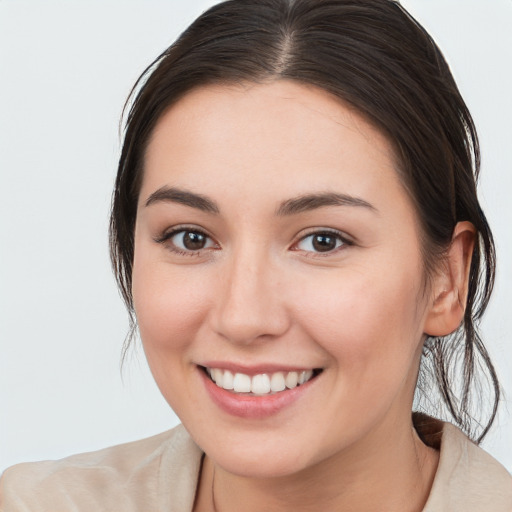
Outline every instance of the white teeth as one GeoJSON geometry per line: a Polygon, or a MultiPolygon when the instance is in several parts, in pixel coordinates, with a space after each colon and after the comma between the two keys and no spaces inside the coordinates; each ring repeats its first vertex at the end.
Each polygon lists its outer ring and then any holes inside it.
{"type": "Polygon", "coordinates": [[[251,385],[251,389],[252,393],[260,395],[267,394],[269,393],[271,389],[269,376],[266,374],[261,374],[253,376],[251,385]]]}
{"type": "Polygon", "coordinates": [[[211,372],[212,380],[220,387],[222,387],[223,383],[223,376],[224,372],[222,370],[218,369],[212,369],[211,372]]]}
{"type": "Polygon", "coordinates": [[[285,382],[287,388],[292,389],[297,386],[298,382],[298,373],[296,372],[289,372],[286,376],[285,382]]]}
{"type": "Polygon", "coordinates": [[[251,378],[247,375],[239,373],[236,373],[234,377],[233,384],[233,388],[235,392],[242,393],[251,391],[251,378]]]}
{"type": "Polygon", "coordinates": [[[284,375],[282,372],[278,372],[274,374],[273,374],[270,380],[270,385],[272,393],[273,392],[277,392],[282,391],[287,388],[286,387],[284,375]]]}
{"type": "Polygon", "coordinates": [[[227,390],[230,390],[234,388],[234,377],[232,373],[230,371],[226,370],[224,373],[223,378],[222,387],[227,390]]]}
{"type": "Polygon", "coordinates": [[[206,368],[207,372],[218,387],[228,390],[232,390],[236,393],[251,393],[255,395],[262,395],[284,391],[286,388],[292,389],[309,381],[313,376],[313,370],[306,370],[298,372],[294,371],[290,372],[278,372],[271,374],[259,374],[252,376],[241,373],[234,374],[230,371],[217,368],[206,368]]]}
{"type": "Polygon", "coordinates": [[[309,371],[302,371],[299,376],[298,384],[301,385],[308,381],[311,377],[312,377],[313,373],[310,369],[309,371]]]}

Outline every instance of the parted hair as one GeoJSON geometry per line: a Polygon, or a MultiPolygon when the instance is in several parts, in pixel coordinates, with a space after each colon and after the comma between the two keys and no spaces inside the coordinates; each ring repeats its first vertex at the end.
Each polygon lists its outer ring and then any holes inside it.
{"type": "Polygon", "coordinates": [[[437,414],[447,416],[478,442],[486,435],[496,415],[500,392],[497,376],[477,328],[493,289],[495,270],[495,252],[492,234],[478,200],[476,188],[480,165],[479,143],[474,124],[442,53],[428,33],[396,0],[228,0],[212,7],[196,19],[188,29],[145,70],[135,85],[126,106],[124,139],[113,196],[110,229],[111,259],[119,287],[130,314],[130,334],[125,345],[125,351],[136,328],[131,289],[137,204],[143,175],[145,150],[155,125],[166,110],[192,89],[210,84],[262,83],[282,79],[319,87],[351,105],[385,134],[395,150],[398,174],[415,207],[422,229],[422,244],[426,283],[446,254],[457,221],[469,221],[476,227],[477,238],[472,257],[464,319],[457,331],[443,338],[426,338],[417,391],[417,408],[438,409],[437,414]],[[478,416],[483,400],[478,392],[485,384],[492,395],[489,406],[478,416]]]}

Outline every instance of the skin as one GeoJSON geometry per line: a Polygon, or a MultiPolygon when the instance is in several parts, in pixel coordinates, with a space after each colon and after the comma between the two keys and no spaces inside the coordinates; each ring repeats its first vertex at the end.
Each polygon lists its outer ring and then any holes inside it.
{"type": "Polygon", "coordinates": [[[137,319],[148,363],[161,392],[206,455],[194,510],[213,510],[212,486],[217,510],[336,510],[359,511],[421,510],[428,497],[439,455],[420,441],[411,423],[411,410],[422,345],[426,335],[452,332],[461,322],[474,229],[467,223],[458,224],[450,251],[426,290],[417,215],[396,171],[395,156],[387,139],[358,113],[320,89],[285,81],[239,86],[208,86],[190,92],[160,118],[148,146],[136,224],[133,293],[137,319]],[[249,365],[270,364],[323,369],[297,401],[267,418],[241,418],[222,411],[208,396],[198,365],[213,360],[249,365]],[[275,213],[284,202],[308,194],[325,192],[349,195],[372,206],[331,204],[281,216],[275,213]],[[153,195],[163,187],[172,187],[207,197],[219,211],[215,213],[153,195]],[[208,234],[204,248],[195,252],[183,248],[181,235],[161,240],[175,226],[208,234]],[[347,242],[337,241],[334,251],[315,252],[310,234],[328,229],[338,231],[347,242]]]}

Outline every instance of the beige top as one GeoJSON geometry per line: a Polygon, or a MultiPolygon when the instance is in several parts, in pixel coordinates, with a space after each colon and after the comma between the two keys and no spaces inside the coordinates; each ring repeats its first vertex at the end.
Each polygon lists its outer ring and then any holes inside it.
{"type": "MultiPolygon", "coordinates": [[[[192,509],[203,454],[181,425],[174,429],[150,438],[89,453],[72,456],[61,460],[19,464],[6,470],[0,482],[0,512],[76,512],[80,511],[95,512],[188,512],[192,509]]],[[[474,444],[458,429],[446,422],[442,429],[440,461],[431,492],[423,512],[512,512],[512,477],[496,460],[474,444]]]]}

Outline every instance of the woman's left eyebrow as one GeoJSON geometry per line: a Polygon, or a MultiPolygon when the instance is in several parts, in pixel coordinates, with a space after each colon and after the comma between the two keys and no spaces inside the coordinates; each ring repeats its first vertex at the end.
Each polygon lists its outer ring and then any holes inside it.
{"type": "Polygon", "coordinates": [[[321,193],[306,194],[285,201],[280,205],[276,211],[276,216],[285,216],[297,214],[323,207],[330,206],[341,206],[362,207],[378,213],[378,210],[370,203],[360,198],[345,194],[329,192],[321,193]]]}

